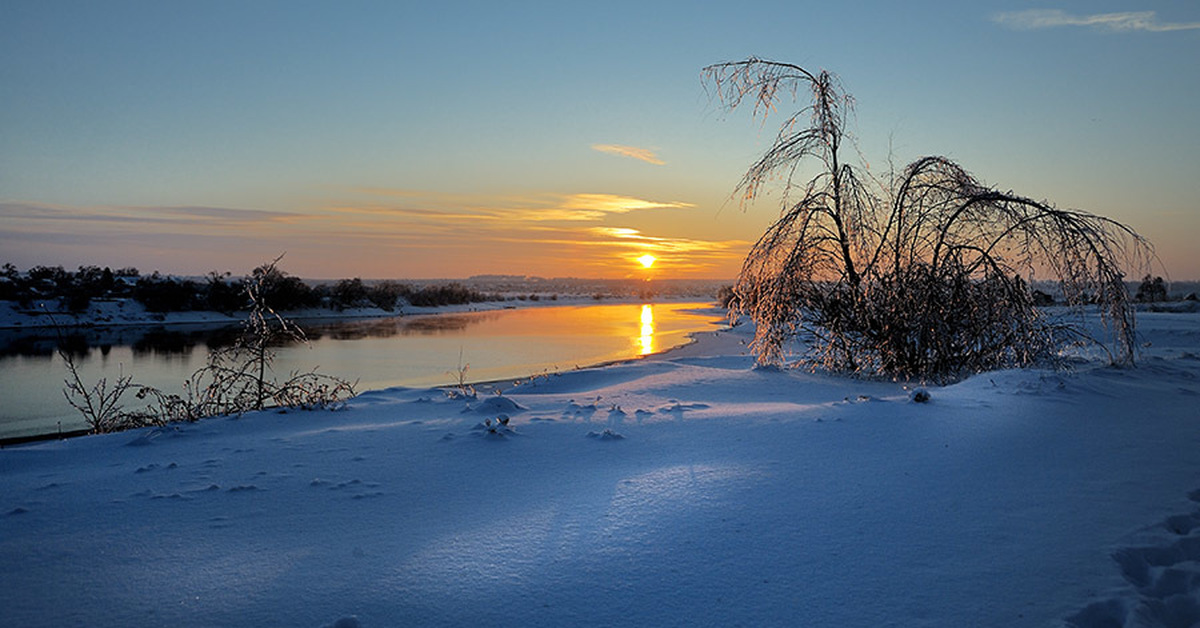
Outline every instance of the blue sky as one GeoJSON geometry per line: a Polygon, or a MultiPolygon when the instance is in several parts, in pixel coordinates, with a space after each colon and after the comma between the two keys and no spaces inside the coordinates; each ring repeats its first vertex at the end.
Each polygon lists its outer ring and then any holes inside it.
{"type": "Polygon", "coordinates": [[[857,134],[863,155],[877,171],[928,154],[947,154],[996,187],[1122,220],[1154,240],[1170,277],[1200,278],[1200,36],[1200,7],[1192,2],[892,2],[712,4],[677,2],[73,2],[8,0],[0,8],[0,256],[20,266],[97,264],[197,274],[214,269],[241,272],[286,250],[285,270],[311,277],[454,277],[496,272],[545,275],[632,276],[640,272],[632,259],[648,251],[660,257],[660,275],[732,277],[745,250],[779,212],[770,198],[742,211],[726,199],[743,171],[774,134],[776,120],[754,121],[745,113],[723,114],[699,81],[703,65],[754,55],[836,72],[857,100],[857,134]]]}

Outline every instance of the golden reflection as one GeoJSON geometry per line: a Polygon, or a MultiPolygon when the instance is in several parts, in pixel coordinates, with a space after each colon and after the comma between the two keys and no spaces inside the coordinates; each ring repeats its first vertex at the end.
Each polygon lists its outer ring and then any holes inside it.
{"type": "Polygon", "coordinates": [[[641,355],[647,355],[654,352],[654,322],[652,306],[648,304],[643,304],[641,311],[641,334],[639,340],[641,348],[641,355]]]}

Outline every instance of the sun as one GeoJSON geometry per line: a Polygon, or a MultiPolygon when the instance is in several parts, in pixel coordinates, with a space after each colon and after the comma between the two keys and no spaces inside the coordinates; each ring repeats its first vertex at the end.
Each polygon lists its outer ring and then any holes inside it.
{"type": "Polygon", "coordinates": [[[657,258],[650,254],[646,254],[636,259],[645,268],[650,269],[657,260],[657,258]]]}

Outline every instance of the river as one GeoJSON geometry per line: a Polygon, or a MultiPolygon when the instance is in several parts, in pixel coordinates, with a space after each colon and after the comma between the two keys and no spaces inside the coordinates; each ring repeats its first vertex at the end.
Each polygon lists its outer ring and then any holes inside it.
{"type": "MultiPolygon", "coordinates": [[[[686,344],[691,333],[716,329],[725,319],[708,303],[671,303],[570,305],[313,323],[302,325],[309,341],[275,348],[274,372],[284,378],[289,372],[312,370],[357,382],[358,392],[395,386],[424,387],[454,385],[462,372],[468,382],[496,381],[569,370],[612,361],[633,359],[686,344]]],[[[179,393],[184,379],[207,362],[210,347],[226,342],[237,329],[182,325],[92,328],[71,330],[65,338],[85,383],[128,375],[136,382],[179,393]]],[[[73,431],[87,427],[81,415],[69,406],[62,393],[66,369],[55,349],[57,339],[52,330],[0,330],[0,439],[73,431]]]]}

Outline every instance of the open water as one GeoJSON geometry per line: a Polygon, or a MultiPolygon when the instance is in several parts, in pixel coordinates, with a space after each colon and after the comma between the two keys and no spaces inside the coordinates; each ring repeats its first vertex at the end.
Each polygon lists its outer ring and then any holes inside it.
{"type": "MultiPolygon", "coordinates": [[[[707,303],[647,303],[556,306],[303,324],[309,342],[277,347],[272,370],[280,379],[295,371],[312,370],[357,382],[358,392],[395,386],[426,387],[457,384],[461,372],[469,382],[494,381],[546,374],[614,361],[633,359],[686,344],[690,333],[715,330],[725,319],[707,303]]],[[[189,375],[207,363],[209,348],[228,342],[237,329],[174,325],[166,326],[91,328],[72,330],[65,339],[86,384],[130,374],[135,382],[178,394],[189,375]]],[[[55,348],[59,341],[52,330],[0,330],[0,439],[85,429],[82,416],[69,406],[62,393],[66,369],[55,348]]],[[[130,394],[129,408],[137,404],[130,394]]]]}

